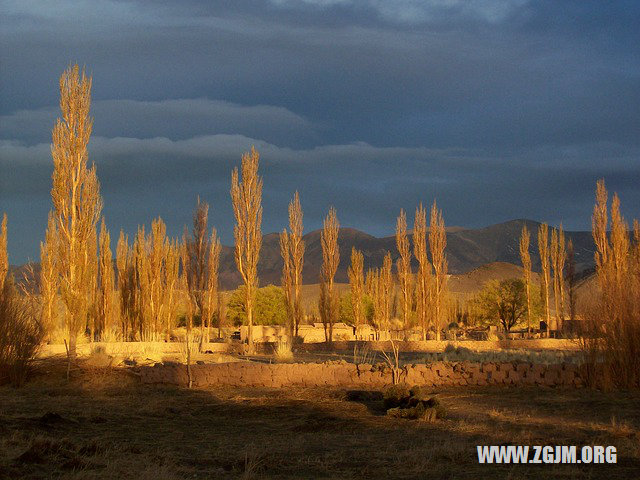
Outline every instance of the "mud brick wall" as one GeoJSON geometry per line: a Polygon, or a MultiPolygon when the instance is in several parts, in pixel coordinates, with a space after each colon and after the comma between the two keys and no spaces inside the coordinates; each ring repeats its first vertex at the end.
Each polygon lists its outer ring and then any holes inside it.
{"type": "MultiPolygon", "coordinates": [[[[381,388],[392,383],[392,372],[388,366],[362,364],[358,365],[338,362],[295,364],[265,364],[249,362],[236,362],[219,364],[199,364],[191,366],[193,386],[224,386],[283,387],[295,385],[313,387],[323,386],[336,387],[381,388]]],[[[579,367],[570,364],[558,365],[547,365],[523,363],[501,363],[437,362],[429,364],[407,365],[399,372],[399,381],[414,385],[438,386],[465,385],[479,386],[490,385],[534,385],[554,387],[582,387],[584,383],[579,367]]],[[[185,365],[171,365],[157,364],[152,367],[143,367],[140,371],[142,383],[187,385],[187,371],[185,365]]]]}

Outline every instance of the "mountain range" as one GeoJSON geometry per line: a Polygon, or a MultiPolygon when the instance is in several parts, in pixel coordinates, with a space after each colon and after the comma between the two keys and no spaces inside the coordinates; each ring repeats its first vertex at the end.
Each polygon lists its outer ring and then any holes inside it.
{"type": "MultiPolygon", "coordinates": [[[[540,271],[540,261],[537,245],[537,231],[540,223],[530,220],[518,219],[478,229],[467,229],[460,227],[447,228],[447,244],[446,251],[449,273],[457,275],[466,273],[488,264],[499,262],[520,265],[519,243],[522,228],[525,224],[531,233],[530,251],[533,271],[540,271]]],[[[340,228],[338,239],[340,253],[340,263],[336,276],[336,282],[348,282],[347,271],[349,265],[352,246],[363,252],[365,269],[381,267],[386,251],[390,251],[394,264],[399,256],[396,246],[395,236],[378,238],[353,228],[340,228]]],[[[264,236],[258,268],[261,285],[281,283],[282,259],[280,253],[279,234],[273,233],[264,236]]],[[[318,283],[322,261],[321,238],[321,230],[315,230],[303,236],[306,245],[303,273],[303,283],[308,284],[318,283]]],[[[576,271],[581,272],[593,270],[595,249],[591,232],[581,231],[565,232],[567,242],[571,239],[575,250],[576,271]]],[[[234,288],[241,283],[241,278],[235,267],[233,251],[233,247],[224,246],[221,253],[220,276],[220,284],[224,289],[234,288]]],[[[414,257],[412,264],[414,271],[418,268],[414,257]]],[[[409,237],[413,249],[411,233],[409,237]]]]}
{"type": "MultiPolygon", "coordinates": [[[[495,264],[483,275],[481,267],[499,263],[500,276],[506,275],[505,264],[520,265],[519,243],[522,228],[525,224],[531,233],[530,251],[532,262],[532,270],[540,272],[540,261],[537,245],[537,231],[540,223],[531,220],[517,219],[479,229],[468,229],[460,227],[447,227],[447,239],[446,254],[448,262],[448,272],[453,275],[461,275],[474,272],[469,278],[494,276],[495,264]]],[[[394,264],[399,256],[396,246],[395,236],[378,238],[353,228],[340,228],[338,240],[340,255],[340,261],[335,280],[340,283],[348,283],[347,271],[353,246],[363,253],[365,270],[380,267],[387,252],[391,253],[394,264]]],[[[260,285],[280,284],[283,261],[281,257],[278,232],[263,235],[263,240],[258,268],[260,285]]],[[[318,284],[322,262],[321,231],[316,230],[303,235],[306,247],[304,259],[303,284],[318,284]]],[[[587,274],[593,271],[595,246],[590,232],[582,231],[565,232],[567,242],[571,239],[575,250],[576,271],[587,274]]],[[[242,281],[235,265],[233,246],[223,246],[220,258],[219,278],[221,290],[235,289],[242,281]]],[[[11,267],[15,277],[21,278],[23,267],[11,267]]],[[[412,261],[412,270],[417,271],[417,263],[414,257],[412,261]]],[[[37,274],[40,265],[34,263],[33,268],[37,274]]],[[[409,232],[409,238],[413,249],[412,236],[409,232]]],[[[464,283],[470,283],[468,278],[464,283]]]]}

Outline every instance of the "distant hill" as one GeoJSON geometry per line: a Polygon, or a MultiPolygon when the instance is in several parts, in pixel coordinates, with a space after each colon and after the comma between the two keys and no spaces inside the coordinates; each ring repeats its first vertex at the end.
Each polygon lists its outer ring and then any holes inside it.
{"type": "MultiPolygon", "coordinates": [[[[531,245],[530,250],[534,271],[540,271],[540,262],[537,250],[537,236],[538,222],[519,219],[479,229],[466,229],[455,227],[447,228],[447,247],[446,251],[450,273],[455,275],[469,274],[465,277],[456,278],[452,285],[464,290],[466,285],[476,284],[484,276],[495,276],[500,279],[509,276],[519,276],[516,265],[520,265],[519,242],[522,226],[526,224],[531,234],[531,245]]],[[[347,269],[350,263],[351,248],[355,247],[363,252],[365,269],[380,266],[387,251],[391,252],[394,263],[399,256],[394,236],[379,238],[352,228],[341,228],[339,233],[340,263],[335,281],[342,283],[348,282],[347,269]]],[[[279,234],[273,233],[264,236],[259,265],[260,285],[281,283],[282,259],[280,255],[279,234]]],[[[318,283],[322,256],[319,229],[308,233],[303,237],[306,244],[303,274],[303,283],[308,284],[318,283]]],[[[573,241],[578,272],[593,269],[594,248],[591,232],[566,232],[566,238],[573,241]]],[[[232,289],[241,283],[241,278],[235,267],[233,247],[223,246],[220,261],[220,284],[223,289],[232,289]]],[[[22,268],[14,267],[17,278],[22,268]]],[[[413,264],[414,271],[417,266],[415,258],[413,264]]]]}
{"type": "MultiPolygon", "coordinates": [[[[540,271],[540,262],[537,250],[537,230],[540,223],[528,220],[515,220],[479,229],[463,229],[456,226],[447,232],[447,253],[450,274],[465,274],[485,265],[496,262],[507,263],[513,267],[520,264],[519,243],[522,226],[526,224],[531,234],[530,252],[534,271],[540,271]]],[[[365,269],[381,266],[386,252],[390,251],[394,264],[399,256],[394,236],[379,238],[352,228],[341,228],[339,233],[340,263],[336,277],[336,282],[348,283],[347,270],[350,263],[351,248],[355,247],[363,252],[365,269]]],[[[264,237],[259,266],[261,284],[280,284],[282,261],[279,248],[279,238],[277,234],[269,234],[264,237]]],[[[313,284],[318,282],[322,256],[320,240],[320,229],[304,235],[306,250],[304,259],[303,280],[304,284],[313,284]]],[[[567,241],[572,238],[578,272],[592,268],[595,248],[590,232],[566,232],[567,241]]],[[[232,288],[240,284],[240,278],[235,269],[232,247],[224,248],[221,258],[221,284],[226,288],[232,288]]],[[[418,269],[415,258],[412,263],[413,269],[418,269]]],[[[508,268],[503,265],[499,270],[508,268]]]]}
{"type": "MultiPolygon", "coordinates": [[[[450,276],[448,280],[448,288],[450,292],[463,295],[468,294],[473,294],[480,290],[486,283],[492,280],[504,280],[512,278],[522,278],[523,270],[520,266],[504,262],[495,262],[483,265],[469,272],[450,276]]],[[[539,274],[533,273],[532,283],[537,284],[539,281],[539,274]]]]}

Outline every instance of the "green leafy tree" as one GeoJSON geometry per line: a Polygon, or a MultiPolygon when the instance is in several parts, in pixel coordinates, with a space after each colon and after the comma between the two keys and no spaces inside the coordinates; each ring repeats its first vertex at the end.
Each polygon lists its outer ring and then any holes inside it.
{"type": "Polygon", "coordinates": [[[525,283],[520,279],[513,279],[499,280],[488,282],[484,288],[476,297],[473,301],[474,308],[480,320],[491,325],[497,323],[503,327],[505,332],[509,332],[512,328],[522,320],[526,319],[527,309],[527,296],[525,283]]]}
{"type": "MultiPolygon", "coordinates": [[[[257,289],[255,299],[254,319],[254,324],[261,325],[287,325],[287,307],[285,294],[283,288],[271,285],[257,289]]],[[[247,325],[247,316],[245,308],[245,301],[246,295],[244,290],[245,286],[241,286],[234,291],[229,300],[227,307],[227,319],[236,326],[247,325]]]]}
{"type": "Polygon", "coordinates": [[[355,320],[353,308],[352,296],[350,292],[347,292],[341,296],[339,302],[339,321],[348,325],[353,326],[355,325],[355,320]]]}

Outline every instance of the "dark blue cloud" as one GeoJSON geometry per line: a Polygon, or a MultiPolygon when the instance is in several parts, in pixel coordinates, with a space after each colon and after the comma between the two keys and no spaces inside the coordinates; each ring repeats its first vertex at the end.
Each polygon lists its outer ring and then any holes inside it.
{"type": "Polygon", "coordinates": [[[197,194],[212,202],[212,216],[227,243],[231,242],[232,220],[228,194],[230,171],[253,143],[262,151],[265,182],[265,232],[282,229],[288,200],[296,189],[301,191],[308,229],[318,227],[330,204],[336,205],[342,223],[383,235],[391,233],[396,212],[438,198],[448,224],[479,226],[518,217],[564,223],[569,228],[589,229],[595,181],[605,175],[610,190],[619,190],[627,217],[640,217],[640,46],[640,5],[636,2],[489,0],[463,1],[239,0],[235,2],[186,1],[174,2],[62,0],[53,5],[4,1],[0,34],[0,209],[10,214],[10,249],[15,263],[36,255],[49,207],[51,164],[48,142],[57,110],[59,75],[70,61],[86,65],[92,75],[95,125],[90,154],[98,166],[109,228],[131,231],[161,214],[175,236],[189,220],[197,194]]]}

